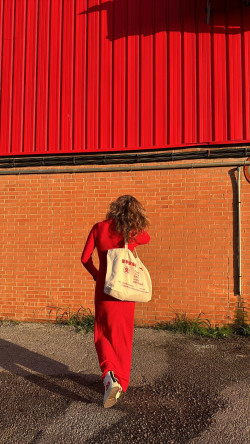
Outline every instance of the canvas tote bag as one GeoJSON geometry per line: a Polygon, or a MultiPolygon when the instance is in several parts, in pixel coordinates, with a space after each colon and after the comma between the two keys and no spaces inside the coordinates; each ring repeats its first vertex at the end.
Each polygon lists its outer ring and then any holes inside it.
{"type": "Polygon", "coordinates": [[[107,269],[104,289],[104,293],[123,301],[148,302],[152,296],[152,282],[149,273],[147,269],[140,260],[136,252],[136,257],[128,248],[128,244],[125,242],[125,248],[116,248],[108,250],[107,255],[107,269]]]}

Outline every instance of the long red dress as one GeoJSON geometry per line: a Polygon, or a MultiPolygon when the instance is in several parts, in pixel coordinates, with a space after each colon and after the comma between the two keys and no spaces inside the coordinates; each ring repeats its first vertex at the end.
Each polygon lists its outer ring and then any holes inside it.
{"type": "MultiPolygon", "coordinates": [[[[135,302],[120,301],[104,293],[104,287],[107,264],[107,250],[114,248],[120,248],[124,247],[124,241],[123,236],[115,231],[115,225],[113,220],[106,220],[94,225],[90,232],[83,251],[81,259],[83,265],[93,277],[96,281],[95,296],[95,344],[103,379],[108,371],[113,371],[115,376],[121,385],[123,390],[126,391],[129,383],[131,364],[134,321],[134,316],[135,302]],[[99,270],[94,266],[91,255],[96,247],[99,258],[99,270]]],[[[128,244],[128,247],[132,252],[137,245],[149,243],[150,238],[149,234],[144,231],[137,235],[133,242],[128,244]]]]}

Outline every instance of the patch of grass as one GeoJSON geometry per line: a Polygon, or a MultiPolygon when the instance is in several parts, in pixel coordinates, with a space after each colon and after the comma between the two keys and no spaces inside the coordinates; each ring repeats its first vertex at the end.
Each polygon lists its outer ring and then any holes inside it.
{"type": "Polygon", "coordinates": [[[235,316],[233,324],[231,326],[233,333],[237,335],[246,336],[250,336],[250,326],[247,322],[247,314],[243,307],[240,304],[235,311],[235,316]]]}
{"type": "MultiPolygon", "coordinates": [[[[229,325],[225,325],[221,327],[213,327],[208,319],[202,318],[203,312],[195,319],[190,318],[184,313],[180,314],[176,313],[174,318],[170,321],[157,323],[151,328],[159,330],[165,330],[182,333],[194,336],[212,338],[229,338],[238,335],[249,337],[250,333],[250,325],[247,324],[245,320],[245,313],[243,319],[241,312],[235,317],[234,323],[229,325]]],[[[58,308],[56,316],[56,323],[58,324],[72,326],[79,332],[83,331],[87,333],[94,331],[94,322],[95,318],[90,309],[86,309],[81,306],[76,312],[66,309],[58,308]]],[[[139,328],[141,325],[134,325],[139,328]]]]}
{"type": "Polygon", "coordinates": [[[20,321],[13,320],[6,318],[5,319],[1,319],[0,322],[0,326],[7,326],[11,325],[12,326],[21,324],[20,323],[20,321]]]}
{"type": "Polygon", "coordinates": [[[187,314],[179,314],[177,313],[173,320],[166,322],[162,322],[157,324],[152,328],[159,330],[167,330],[175,332],[184,333],[189,335],[196,336],[212,338],[229,338],[239,334],[246,336],[249,336],[250,330],[250,326],[246,324],[243,326],[237,325],[237,329],[234,324],[230,325],[226,325],[221,327],[212,327],[210,321],[207,319],[201,319],[202,312],[198,317],[194,319],[188,318],[187,314]]]}
{"type": "Polygon", "coordinates": [[[59,309],[57,310],[56,319],[56,323],[58,324],[72,326],[79,332],[82,331],[86,332],[86,333],[95,331],[94,330],[94,322],[95,318],[90,309],[86,309],[82,307],[81,307],[75,312],[71,311],[70,309],[66,310],[59,309]]]}

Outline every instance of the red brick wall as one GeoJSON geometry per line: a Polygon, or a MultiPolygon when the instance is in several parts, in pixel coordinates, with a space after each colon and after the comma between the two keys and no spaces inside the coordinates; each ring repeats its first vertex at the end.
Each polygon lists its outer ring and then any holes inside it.
{"type": "MultiPolygon", "coordinates": [[[[140,256],[151,272],[153,283],[153,300],[147,304],[137,304],[136,321],[140,323],[151,323],[172,319],[175,313],[185,313],[194,318],[201,312],[214,324],[221,324],[233,319],[237,301],[237,199],[235,173],[234,168],[212,168],[208,169],[196,169],[106,173],[93,173],[46,175],[0,176],[0,227],[2,234],[0,253],[0,317],[21,320],[48,320],[68,308],[76,310],[82,305],[93,310],[94,283],[81,264],[80,257],[88,232],[94,223],[104,219],[109,203],[122,194],[132,194],[145,205],[151,221],[150,233],[151,241],[149,245],[138,248],[140,256]]],[[[243,174],[241,187],[242,195],[242,295],[247,306],[250,294],[250,186],[243,174]]]]}

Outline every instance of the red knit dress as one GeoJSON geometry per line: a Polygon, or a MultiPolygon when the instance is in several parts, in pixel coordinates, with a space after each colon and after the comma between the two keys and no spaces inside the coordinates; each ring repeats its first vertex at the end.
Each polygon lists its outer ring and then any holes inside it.
{"type": "MultiPolygon", "coordinates": [[[[95,344],[103,379],[108,371],[113,371],[115,376],[121,385],[123,390],[126,391],[129,383],[131,364],[134,321],[134,316],[135,302],[120,301],[104,293],[104,287],[107,264],[107,250],[114,248],[120,248],[124,247],[124,241],[123,236],[115,231],[114,220],[107,220],[94,225],[90,232],[83,251],[81,259],[83,265],[93,277],[96,281],[95,296],[95,344]],[[94,265],[91,255],[96,247],[99,258],[99,272],[94,265]]],[[[127,245],[132,252],[137,245],[149,243],[150,238],[149,234],[143,230],[132,242],[127,245]]]]}

